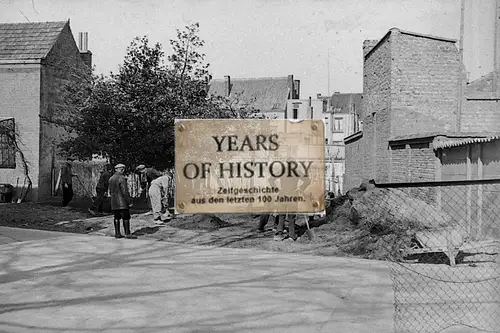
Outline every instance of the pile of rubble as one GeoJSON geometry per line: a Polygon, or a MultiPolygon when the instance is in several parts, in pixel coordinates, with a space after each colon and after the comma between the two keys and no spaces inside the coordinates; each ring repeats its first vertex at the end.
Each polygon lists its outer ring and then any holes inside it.
{"type": "Polygon", "coordinates": [[[319,234],[326,232],[337,234],[332,240],[338,243],[340,252],[353,255],[358,255],[372,259],[400,259],[402,255],[401,249],[411,246],[415,233],[424,230],[445,228],[451,224],[451,218],[433,205],[425,202],[398,189],[376,188],[371,182],[364,182],[357,188],[353,188],[344,195],[332,200],[325,219],[326,224],[317,228],[319,234]]]}

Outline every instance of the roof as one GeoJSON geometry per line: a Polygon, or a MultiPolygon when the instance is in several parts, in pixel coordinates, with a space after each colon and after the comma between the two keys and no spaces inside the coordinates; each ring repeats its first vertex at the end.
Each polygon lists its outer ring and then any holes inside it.
{"type": "Polygon", "coordinates": [[[467,84],[466,89],[466,97],[470,99],[474,99],[476,98],[480,99],[484,98],[488,99],[492,98],[491,94],[493,93],[493,78],[496,73],[496,75],[500,74],[500,70],[497,69],[467,84]]]}
{"type": "Polygon", "coordinates": [[[500,139],[500,133],[492,133],[486,132],[482,133],[474,132],[467,133],[461,132],[457,133],[433,132],[434,133],[420,134],[416,134],[394,137],[392,137],[388,140],[391,142],[396,142],[413,140],[422,139],[432,139],[433,149],[437,149],[454,147],[467,145],[473,143],[490,142],[494,140],[500,139]]]}
{"type": "Polygon", "coordinates": [[[330,100],[332,108],[335,113],[348,113],[351,111],[350,106],[354,104],[356,105],[354,110],[360,117],[362,114],[361,106],[362,94],[360,93],[336,93],[331,96],[330,100]],[[336,111],[339,107],[340,110],[336,111]]]}
{"type": "Polygon", "coordinates": [[[6,23],[0,24],[0,62],[4,61],[21,60],[28,60],[41,59],[45,58],[52,48],[63,29],[70,22],[63,21],[59,22],[45,22],[23,23],[6,23]]]}
{"type": "Polygon", "coordinates": [[[363,135],[363,131],[359,131],[352,134],[351,135],[344,138],[344,143],[346,144],[356,140],[362,137],[363,135]]]}
{"type": "Polygon", "coordinates": [[[458,40],[454,39],[443,37],[425,34],[414,32],[403,30],[393,27],[379,40],[377,44],[373,45],[373,46],[370,51],[365,54],[365,58],[370,54],[390,36],[392,32],[398,32],[402,34],[431,39],[437,40],[445,42],[456,43],[457,41],[458,40]]]}
{"type": "MultiPolygon", "coordinates": [[[[229,97],[234,100],[237,105],[241,107],[249,106],[261,111],[282,111],[286,109],[287,101],[290,94],[288,77],[247,78],[234,78],[230,77],[231,88],[229,97]]],[[[222,79],[211,80],[209,87],[209,93],[214,95],[223,96],[227,96],[226,89],[226,81],[222,79]]]]}
{"type": "Polygon", "coordinates": [[[498,135],[493,135],[477,137],[452,137],[438,136],[434,138],[433,143],[433,149],[447,148],[468,145],[468,144],[479,143],[490,142],[494,140],[500,139],[500,134],[496,134],[498,135]]]}

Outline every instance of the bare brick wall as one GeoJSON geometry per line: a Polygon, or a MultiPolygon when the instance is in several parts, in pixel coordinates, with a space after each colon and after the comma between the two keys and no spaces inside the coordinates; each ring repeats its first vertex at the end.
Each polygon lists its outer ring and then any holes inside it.
{"type": "Polygon", "coordinates": [[[354,187],[358,187],[363,180],[373,179],[374,171],[375,153],[374,155],[375,139],[375,128],[372,115],[365,118],[362,136],[345,144],[345,152],[346,156],[345,163],[345,171],[344,190],[347,191],[354,187]]]}
{"type": "Polygon", "coordinates": [[[375,152],[375,134],[374,119],[373,115],[368,115],[370,116],[365,117],[363,131],[363,149],[360,151],[363,153],[362,160],[363,167],[363,171],[361,175],[362,178],[370,179],[374,178],[375,152]]]}
{"type": "MultiPolygon", "coordinates": [[[[66,106],[61,99],[63,89],[68,79],[78,80],[84,64],[80,57],[80,53],[74,39],[69,26],[66,26],[45,61],[42,71],[42,106],[40,114],[56,122],[66,120],[70,116],[71,108],[66,106]]],[[[51,196],[52,185],[59,171],[61,162],[65,157],[58,146],[58,144],[68,137],[67,131],[62,127],[48,121],[41,121],[40,143],[40,197],[42,198],[51,196]],[[53,168],[55,173],[53,178],[53,168]]]]}
{"type": "Polygon", "coordinates": [[[421,143],[413,143],[409,144],[409,151],[410,159],[409,157],[408,176],[408,181],[412,182],[433,181],[435,180],[435,154],[430,142],[423,142],[421,143]]]}
{"type": "Polygon", "coordinates": [[[458,101],[459,55],[455,43],[451,42],[424,37],[411,35],[394,30],[391,34],[391,42],[393,50],[391,74],[392,80],[392,134],[397,136],[413,133],[418,133],[455,130],[458,101]]]}
{"type": "MultiPolygon", "coordinates": [[[[13,64],[11,65],[0,65],[0,96],[5,96],[5,98],[0,98],[0,117],[11,117],[15,118],[16,129],[20,137],[20,146],[28,163],[30,177],[33,184],[33,190],[32,195],[27,199],[36,199],[38,188],[38,170],[37,166],[39,155],[39,120],[38,115],[40,107],[40,64],[27,64],[17,65],[13,64]]],[[[16,169],[0,169],[0,183],[9,183],[15,186],[18,178],[21,188],[25,178],[20,156],[17,153],[16,160],[16,169]]]]}
{"type": "Polygon", "coordinates": [[[391,104],[391,44],[387,36],[365,56],[364,69],[364,89],[363,108],[366,116],[363,125],[364,130],[372,132],[367,137],[367,141],[371,148],[365,152],[367,153],[366,160],[370,163],[365,170],[370,179],[374,179],[378,182],[387,182],[389,178],[390,163],[388,147],[388,141],[391,134],[391,118],[390,114],[391,104]]]}
{"type": "Polygon", "coordinates": [[[391,150],[392,172],[390,182],[407,182],[409,177],[408,178],[408,173],[410,158],[409,150],[406,144],[395,145],[391,146],[391,150]]]}
{"type": "Polygon", "coordinates": [[[429,141],[416,143],[392,143],[390,149],[391,153],[392,175],[391,182],[410,182],[435,181],[435,154],[429,141]]]}
{"type": "Polygon", "coordinates": [[[344,184],[344,191],[347,191],[354,187],[359,186],[363,178],[364,178],[363,161],[365,155],[364,148],[364,136],[349,142],[345,146],[346,159],[345,162],[345,171],[346,169],[344,184]]]}
{"type": "Polygon", "coordinates": [[[498,132],[500,127],[500,101],[494,100],[466,100],[463,105],[461,121],[461,130],[464,132],[498,132]]]}

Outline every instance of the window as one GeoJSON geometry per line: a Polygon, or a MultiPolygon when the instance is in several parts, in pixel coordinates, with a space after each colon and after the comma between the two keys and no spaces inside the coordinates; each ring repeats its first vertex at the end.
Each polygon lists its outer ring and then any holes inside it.
{"type": "Polygon", "coordinates": [[[343,130],[342,127],[342,118],[334,118],[334,128],[333,130],[337,132],[339,132],[343,130]]]}
{"type": "Polygon", "coordinates": [[[293,111],[293,119],[298,119],[298,109],[294,108],[293,111]]]}
{"type": "Polygon", "coordinates": [[[327,104],[328,104],[327,100],[323,100],[323,112],[326,113],[327,111],[327,104]]]}
{"type": "Polygon", "coordinates": [[[16,167],[16,159],[15,161],[16,153],[15,142],[14,136],[15,126],[14,119],[12,118],[10,119],[0,120],[0,168],[4,168],[15,169],[16,167]]]}

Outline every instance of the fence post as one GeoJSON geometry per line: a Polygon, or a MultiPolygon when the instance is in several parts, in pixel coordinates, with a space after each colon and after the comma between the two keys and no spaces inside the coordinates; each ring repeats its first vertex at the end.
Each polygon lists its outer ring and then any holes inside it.
{"type": "MultiPolygon", "coordinates": [[[[472,222],[472,187],[467,185],[466,211],[467,224],[466,229],[467,227],[467,236],[471,236],[472,222]]],[[[471,145],[467,145],[466,156],[466,164],[467,180],[472,180],[472,172],[471,159],[472,147],[471,145]]]]}
{"type": "MultiPolygon", "coordinates": [[[[482,235],[483,213],[483,186],[481,183],[478,187],[478,224],[477,228],[476,237],[477,240],[481,239],[482,235]]],[[[482,180],[484,176],[483,175],[483,161],[482,157],[483,151],[483,144],[480,143],[478,146],[479,151],[478,154],[478,179],[482,180]]]]}
{"type": "MultiPolygon", "coordinates": [[[[436,153],[435,164],[435,181],[441,181],[442,179],[442,150],[438,149],[436,153]]],[[[436,192],[436,204],[440,211],[442,211],[442,196],[441,187],[437,187],[436,192]]]]}

